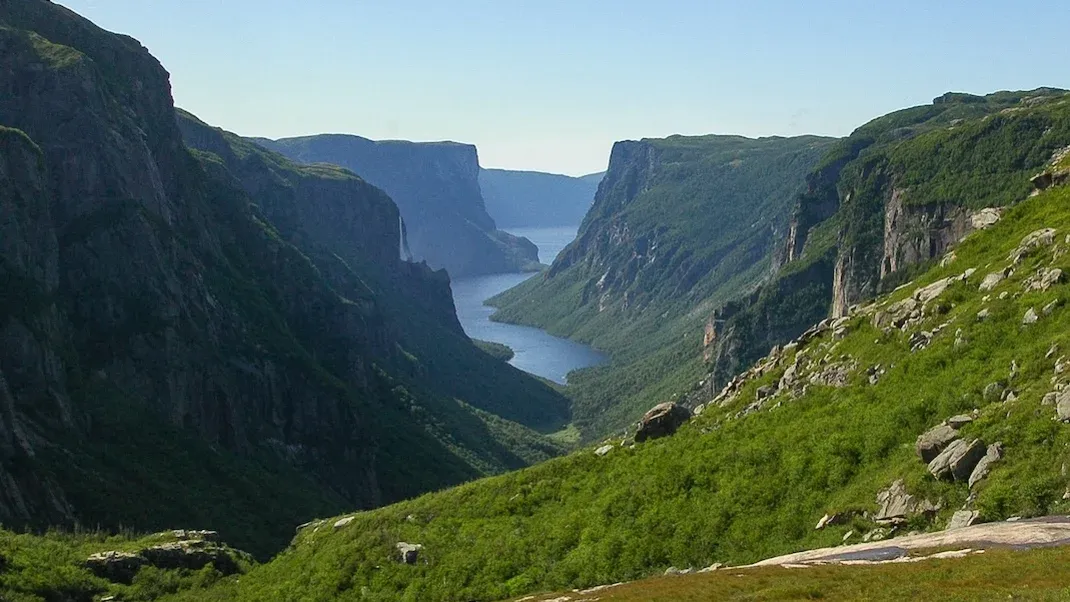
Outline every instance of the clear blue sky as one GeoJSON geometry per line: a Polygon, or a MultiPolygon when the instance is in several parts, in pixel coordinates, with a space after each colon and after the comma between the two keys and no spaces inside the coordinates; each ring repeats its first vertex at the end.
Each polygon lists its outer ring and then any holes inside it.
{"type": "Polygon", "coordinates": [[[923,103],[948,90],[978,93],[1043,86],[1070,87],[1065,48],[1070,7],[1066,0],[1003,2],[992,0],[735,0],[59,0],[103,27],[139,38],[170,70],[176,103],[211,123],[245,135],[277,137],[329,132],[353,133],[376,139],[455,140],[477,144],[483,166],[582,174],[604,169],[614,140],[703,133],[845,135],[865,121],[895,109],[923,103]]]}

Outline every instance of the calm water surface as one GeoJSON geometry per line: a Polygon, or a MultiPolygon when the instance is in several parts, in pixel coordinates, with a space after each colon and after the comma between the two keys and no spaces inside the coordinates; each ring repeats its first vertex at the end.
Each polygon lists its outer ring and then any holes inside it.
{"type": "MultiPolygon", "coordinates": [[[[573,370],[605,363],[608,359],[605,355],[585,345],[551,335],[537,328],[491,322],[490,317],[495,310],[483,304],[485,300],[536,275],[531,273],[513,273],[461,279],[452,283],[453,296],[459,320],[466,333],[472,338],[501,343],[513,349],[515,356],[509,363],[524,371],[564,384],[568,373],[573,370]]],[[[539,247],[541,263],[550,264],[559,252],[574,239],[577,231],[576,227],[557,228],[509,229],[510,233],[528,238],[539,247]]]]}

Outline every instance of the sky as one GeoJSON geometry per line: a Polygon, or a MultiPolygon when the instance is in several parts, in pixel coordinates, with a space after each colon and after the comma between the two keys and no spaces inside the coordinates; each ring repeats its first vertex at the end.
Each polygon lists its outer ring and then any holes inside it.
{"type": "Polygon", "coordinates": [[[906,0],[360,0],[56,0],[105,28],[140,40],[170,71],[175,102],[208,122],[243,135],[274,138],[321,133],[351,133],[375,139],[448,140],[477,144],[482,166],[580,175],[605,170],[613,141],[683,134],[799,135],[807,133],[842,136],[869,120],[896,109],[927,103],[947,90],[977,93],[1045,86],[1070,87],[1065,51],[1066,25],[1070,10],[1065,1],[906,0]]]}

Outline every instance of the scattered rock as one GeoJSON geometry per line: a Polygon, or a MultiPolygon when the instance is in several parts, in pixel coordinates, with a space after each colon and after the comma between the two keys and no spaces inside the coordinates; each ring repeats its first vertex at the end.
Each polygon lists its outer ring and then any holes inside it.
{"type": "Polygon", "coordinates": [[[171,535],[180,541],[192,541],[197,540],[211,542],[220,542],[219,533],[215,531],[199,530],[172,530],[171,535]]]}
{"type": "Polygon", "coordinates": [[[1046,316],[1050,316],[1058,307],[1062,305],[1063,301],[1062,299],[1057,299],[1050,302],[1044,306],[1042,310],[1042,314],[1046,316]]]}
{"type": "Polygon", "coordinates": [[[985,387],[982,393],[983,400],[987,402],[993,402],[1000,399],[1005,388],[1004,384],[1000,382],[994,382],[985,387]]]}
{"type": "Polygon", "coordinates": [[[1056,419],[1061,422],[1070,422],[1070,386],[1057,393],[1055,400],[1056,410],[1056,419]]]}
{"type": "Polygon", "coordinates": [[[815,530],[822,530],[827,527],[846,523],[851,513],[843,512],[845,513],[838,513],[826,514],[820,519],[815,528],[815,530]]]}
{"type": "Polygon", "coordinates": [[[340,519],[334,523],[333,528],[336,530],[340,529],[352,523],[355,518],[355,517],[351,516],[340,519]]]}
{"type": "Polygon", "coordinates": [[[1033,275],[1025,281],[1024,286],[1027,291],[1046,291],[1052,286],[1062,282],[1064,274],[1062,270],[1057,268],[1041,268],[1033,275]]]}
{"type": "Polygon", "coordinates": [[[955,427],[946,424],[942,424],[933,428],[919,436],[916,442],[916,451],[921,460],[926,463],[930,462],[938,456],[950,443],[956,439],[958,435],[955,427]]]}
{"type": "Polygon", "coordinates": [[[1009,255],[1008,259],[1015,264],[1019,263],[1023,258],[1036,249],[1053,244],[1056,230],[1050,228],[1046,228],[1035,231],[1024,237],[1018,247],[1009,255]]]}
{"type": "Polygon", "coordinates": [[[862,538],[862,543],[867,543],[873,541],[880,541],[886,538],[889,533],[887,529],[881,528],[877,528],[865,534],[862,538]]]}
{"type": "Polygon", "coordinates": [[[956,430],[974,421],[974,419],[971,415],[965,414],[960,414],[950,418],[946,421],[947,425],[956,430]]]}
{"type": "Polygon", "coordinates": [[[424,547],[420,544],[414,544],[403,542],[397,542],[396,547],[400,555],[400,561],[404,564],[413,565],[417,563],[419,553],[424,547]]]}
{"type": "Polygon", "coordinates": [[[1030,308],[1023,317],[1022,322],[1023,325],[1030,325],[1034,324],[1038,321],[1039,317],[1034,308],[1030,308]]]}
{"type": "Polygon", "coordinates": [[[910,515],[922,512],[933,512],[939,508],[927,500],[918,500],[906,490],[904,481],[900,478],[888,488],[878,493],[876,500],[879,507],[874,519],[879,522],[891,522],[906,518],[910,515]]]}
{"type": "Polygon", "coordinates": [[[91,555],[84,563],[85,567],[96,576],[117,583],[130,584],[136,574],[147,562],[143,556],[134,553],[115,551],[109,551],[91,555]]]}
{"type": "Polygon", "coordinates": [[[969,442],[961,439],[952,442],[934,459],[928,465],[929,472],[937,479],[950,478],[956,481],[966,481],[974,469],[986,452],[984,444],[979,440],[975,439],[969,442]]]}
{"type": "Polygon", "coordinates": [[[968,485],[971,490],[978,482],[987,477],[994,463],[998,462],[1002,457],[1002,445],[999,441],[987,447],[985,456],[981,459],[970,475],[968,485]]]}
{"type": "Polygon", "coordinates": [[[1002,210],[998,208],[985,208],[971,215],[970,219],[973,229],[978,230],[983,230],[988,228],[998,222],[1001,217],[1002,210]]]}
{"type": "Polygon", "coordinates": [[[722,568],[725,564],[718,562],[716,562],[707,567],[704,568],[698,571],[700,573],[706,573],[713,572],[722,568]]]}
{"type": "Polygon", "coordinates": [[[595,450],[595,455],[600,456],[604,456],[614,449],[614,446],[606,444],[602,446],[595,450]]]}
{"type": "Polygon", "coordinates": [[[923,304],[927,303],[938,297],[945,292],[948,287],[954,280],[954,278],[944,278],[933,283],[925,287],[918,289],[914,293],[912,297],[923,304]]]}
{"type": "Polygon", "coordinates": [[[764,386],[760,387],[756,390],[756,399],[761,400],[765,399],[774,395],[776,391],[776,387],[769,385],[764,386]]]}
{"type": "Polygon", "coordinates": [[[947,527],[947,530],[958,529],[973,526],[979,517],[979,512],[971,510],[959,510],[954,513],[947,527]]]}
{"type": "Polygon", "coordinates": [[[664,576],[676,576],[687,575],[692,573],[695,571],[691,568],[685,569],[679,569],[675,567],[671,567],[665,570],[664,576]]]}
{"type": "Polygon", "coordinates": [[[994,272],[987,275],[983,280],[978,289],[983,292],[987,292],[993,290],[998,284],[1004,280],[1005,276],[1005,272],[994,272]]]}
{"type": "Polygon", "coordinates": [[[856,534],[853,530],[850,530],[844,535],[841,541],[845,543],[852,537],[856,534]]]}
{"type": "Polygon", "coordinates": [[[666,436],[674,434],[678,428],[690,419],[691,413],[688,409],[671,402],[667,402],[658,405],[647,412],[639,422],[635,436],[635,441],[640,443],[647,440],[666,436]]]}

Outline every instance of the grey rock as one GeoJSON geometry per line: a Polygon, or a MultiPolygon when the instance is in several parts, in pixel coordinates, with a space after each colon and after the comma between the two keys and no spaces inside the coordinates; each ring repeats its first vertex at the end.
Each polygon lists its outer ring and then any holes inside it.
{"type": "Polygon", "coordinates": [[[957,438],[958,434],[955,428],[946,424],[941,424],[920,435],[917,440],[915,448],[918,455],[922,461],[928,463],[934,459],[953,441],[957,438]]]}
{"type": "Polygon", "coordinates": [[[994,382],[985,387],[982,393],[982,399],[987,402],[993,402],[999,400],[1005,388],[1004,384],[999,382],[994,382]]]}
{"type": "Polygon", "coordinates": [[[688,409],[671,402],[666,402],[656,406],[647,412],[639,422],[635,436],[635,441],[639,443],[652,439],[671,435],[675,433],[678,428],[690,419],[691,413],[688,409]]]}
{"type": "Polygon", "coordinates": [[[986,478],[991,470],[992,465],[1002,459],[1002,445],[999,441],[988,446],[985,455],[978,463],[970,475],[967,483],[971,490],[977,483],[986,478]]]}
{"type": "Polygon", "coordinates": [[[967,481],[973,470],[985,454],[986,449],[983,443],[976,439],[968,442],[961,439],[954,441],[929,463],[928,470],[933,476],[939,479],[952,479],[956,481],[967,481]]]}
{"type": "Polygon", "coordinates": [[[1059,307],[1063,304],[1063,299],[1057,299],[1052,301],[1045,305],[1042,309],[1042,314],[1045,316],[1049,316],[1059,307]]]}
{"type": "Polygon", "coordinates": [[[225,575],[233,574],[239,572],[239,566],[227,549],[213,543],[202,540],[198,541],[183,541],[153,546],[142,550],[141,554],[149,564],[158,568],[171,570],[178,569],[199,570],[210,564],[217,570],[225,575]]]}
{"type": "Polygon", "coordinates": [[[760,387],[756,390],[756,399],[761,400],[765,399],[775,394],[777,388],[771,385],[768,385],[760,387]]]}
{"type": "Polygon", "coordinates": [[[983,230],[988,228],[998,222],[1002,214],[1001,208],[984,208],[970,216],[971,227],[976,230],[983,230]]]}
{"type": "Polygon", "coordinates": [[[986,275],[979,287],[979,291],[986,292],[993,290],[998,284],[1004,280],[1005,276],[1003,272],[993,272],[986,275]]]}
{"type": "Polygon", "coordinates": [[[595,450],[595,455],[600,456],[604,456],[614,449],[613,445],[607,445],[602,446],[595,450]]]}
{"type": "Polygon", "coordinates": [[[927,500],[920,500],[907,492],[904,481],[900,478],[888,488],[878,493],[876,500],[879,507],[874,519],[879,522],[895,521],[920,512],[933,512],[938,507],[927,500]]]}
{"type": "Polygon", "coordinates": [[[335,522],[333,526],[334,531],[345,527],[354,521],[355,517],[350,516],[339,519],[335,522]]]}
{"type": "Polygon", "coordinates": [[[974,419],[971,415],[965,414],[960,414],[947,419],[946,423],[953,429],[959,429],[968,424],[974,421],[974,419]]]}
{"type": "Polygon", "coordinates": [[[396,547],[400,556],[400,560],[403,564],[412,565],[417,564],[419,553],[424,547],[420,544],[414,544],[403,542],[397,542],[396,547]]]}
{"type": "Polygon", "coordinates": [[[1038,321],[1039,317],[1037,313],[1034,308],[1029,308],[1023,317],[1022,322],[1023,325],[1030,325],[1034,324],[1038,321]]]}
{"type": "Polygon", "coordinates": [[[1055,399],[1056,411],[1056,420],[1063,422],[1070,422],[1070,386],[1059,391],[1055,399]]]}
{"type": "Polygon", "coordinates": [[[1062,282],[1064,274],[1062,269],[1057,268],[1040,268],[1037,272],[1025,281],[1024,286],[1027,291],[1046,291],[1052,286],[1062,282]]]}
{"type": "Polygon", "coordinates": [[[976,317],[978,321],[982,321],[986,320],[990,317],[991,313],[988,308],[984,308],[979,311],[976,317]]]}
{"type": "Polygon", "coordinates": [[[968,510],[959,510],[954,513],[947,527],[947,530],[958,529],[972,526],[977,520],[980,512],[968,510]]]}
{"type": "Polygon", "coordinates": [[[1008,259],[1013,263],[1019,263],[1022,259],[1033,251],[1039,248],[1052,245],[1054,242],[1054,236],[1057,230],[1050,228],[1045,228],[1033,232],[1026,236],[1015,250],[1009,255],[1008,259]]]}
{"type": "Polygon", "coordinates": [[[147,563],[145,558],[138,554],[118,551],[109,551],[94,554],[85,561],[84,566],[95,575],[112,582],[130,584],[138,571],[147,563]]]}

